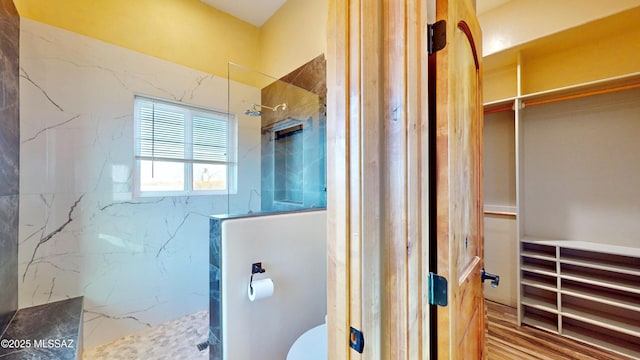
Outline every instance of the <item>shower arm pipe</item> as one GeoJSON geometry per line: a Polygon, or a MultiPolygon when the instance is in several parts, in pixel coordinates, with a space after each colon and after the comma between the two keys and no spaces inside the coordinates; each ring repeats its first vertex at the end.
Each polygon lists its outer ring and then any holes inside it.
{"type": "Polygon", "coordinates": [[[268,105],[256,104],[255,103],[251,105],[251,109],[254,111],[259,111],[259,108],[265,108],[273,111],[277,111],[281,108],[282,110],[286,110],[287,106],[287,104],[285,103],[279,104],[274,107],[266,106],[268,105]]]}

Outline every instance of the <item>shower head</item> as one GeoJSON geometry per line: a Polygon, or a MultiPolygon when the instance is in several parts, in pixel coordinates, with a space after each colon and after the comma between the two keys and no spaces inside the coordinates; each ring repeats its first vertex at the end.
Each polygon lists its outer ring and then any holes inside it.
{"type": "Polygon", "coordinates": [[[287,109],[287,104],[285,103],[279,104],[273,107],[268,106],[255,103],[251,105],[250,109],[245,111],[245,114],[251,116],[261,116],[262,114],[261,108],[264,108],[269,109],[275,112],[276,111],[281,110],[283,111],[287,109]]]}
{"type": "Polygon", "coordinates": [[[245,115],[252,116],[260,116],[262,115],[262,111],[249,109],[245,111],[245,115]]]}
{"type": "Polygon", "coordinates": [[[274,111],[280,110],[279,109],[283,111],[287,109],[287,104],[285,103],[284,103],[276,105],[274,108],[271,109],[274,111]]]}

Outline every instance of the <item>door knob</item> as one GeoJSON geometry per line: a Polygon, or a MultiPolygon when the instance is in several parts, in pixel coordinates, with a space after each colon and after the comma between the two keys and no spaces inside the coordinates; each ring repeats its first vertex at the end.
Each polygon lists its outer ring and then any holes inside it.
{"type": "Polygon", "coordinates": [[[481,279],[484,284],[485,279],[486,280],[491,280],[491,287],[495,287],[499,286],[500,277],[497,275],[486,272],[484,268],[482,268],[481,271],[481,279]]]}

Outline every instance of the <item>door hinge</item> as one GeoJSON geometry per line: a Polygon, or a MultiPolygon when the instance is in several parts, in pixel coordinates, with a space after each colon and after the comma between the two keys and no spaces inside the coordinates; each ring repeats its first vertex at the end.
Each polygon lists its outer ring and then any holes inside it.
{"type": "Polygon", "coordinates": [[[352,327],[350,327],[350,335],[349,339],[350,347],[359,353],[362,353],[364,348],[364,336],[362,332],[352,327]]]}
{"type": "Polygon", "coordinates": [[[428,54],[431,55],[438,51],[443,49],[446,45],[447,41],[446,36],[446,20],[441,20],[432,24],[428,24],[428,54]]]}
{"type": "Polygon", "coordinates": [[[428,303],[431,305],[436,305],[444,307],[448,305],[448,284],[447,279],[443,277],[433,273],[429,273],[428,282],[428,303]]]}

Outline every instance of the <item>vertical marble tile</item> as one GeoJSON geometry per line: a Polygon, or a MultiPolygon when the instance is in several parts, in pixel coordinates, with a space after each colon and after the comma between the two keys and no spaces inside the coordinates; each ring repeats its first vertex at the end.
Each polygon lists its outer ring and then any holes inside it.
{"type": "Polygon", "coordinates": [[[19,31],[20,19],[12,0],[0,0],[0,289],[0,335],[18,307],[18,277],[17,272],[18,254],[19,162],[20,155],[19,136],[19,31]]]}
{"type": "Polygon", "coordinates": [[[221,241],[222,237],[221,228],[222,220],[217,218],[210,218],[210,225],[209,241],[210,257],[209,264],[210,268],[209,279],[210,296],[209,301],[209,333],[210,359],[222,359],[222,315],[221,292],[221,241]]]}
{"type": "Polygon", "coordinates": [[[18,203],[19,199],[18,195],[12,195],[10,196],[0,196],[0,285],[2,289],[0,296],[0,334],[6,326],[18,307],[18,203]]]}
{"type": "MultiPolygon", "coordinates": [[[[18,194],[19,184],[19,165],[20,149],[18,128],[6,123],[13,121],[12,118],[18,120],[17,112],[13,111],[0,111],[0,119],[3,119],[0,123],[0,196],[7,195],[14,195],[18,194]]],[[[0,72],[2,70],[0,65],[0,72]]]]}
{"type": "Polygon", "coordinates": [[[21,19],[20,40],[21,67],[20,88],[20,208],[18,266],[19,307],[23,308],[77,296],[84,296],[84,333],[86,350],[122,337],[206,308],[209,303],[209,218],[211,214],[227,213],[230,207],[247,209],[251,190],[260,187],[260,124],[238,116],[238,160],[243,165],[238,171],[238,192],[232,197],[225,195],[139,198],[133,196],[133,100],[136,93],[227,111],[230,102],[259,101],[260,89],[242,84],[235,84],[236,93],[247,96],[237,99],[227,99],[228,79],[214,76],[27,19],[21,19]]]}

